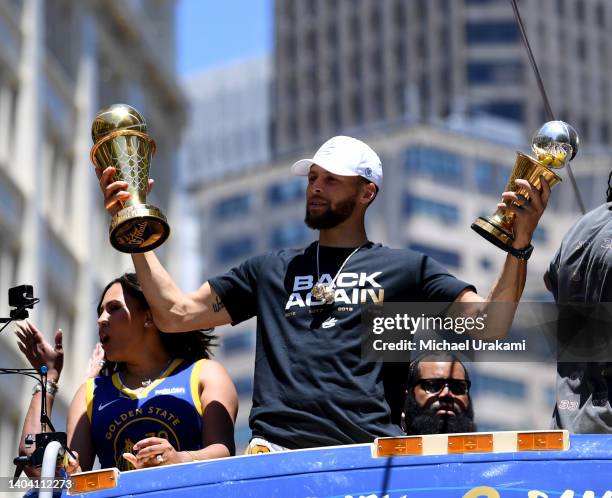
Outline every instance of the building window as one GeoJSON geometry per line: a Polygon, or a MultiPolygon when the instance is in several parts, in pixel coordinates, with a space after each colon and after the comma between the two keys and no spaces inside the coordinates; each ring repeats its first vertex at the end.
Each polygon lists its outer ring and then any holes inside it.
{"type": "Polygon", "coordinates": [[[538,225],[532,236],[532,240],[535,242],[540,242],[544,243],[547,242],[548,238],[548,232],[545,228],[540,225],[538,225]]]}
{"type": "Polygon", "coordinates": [[[359,43],[361,39],[361,25],[359,17],[357,12],[350,18],[349,23],[349,30],[351,37],[355,42],[359,43]]]}
{"type": "Polygon", "coordinates": [[[543,389],[543,398],[548,406],[552,406],[556,405],[556,390],[552,388],[548,387],[543,389]]]}
{"type": "Polygon", "coordinates": [[[239,397],[251,396],[253,389],[253,379],[250,377],[242,377],[234,380],[234,384],[239,397]]]}
{"type": "Polygon", "coordinates": [[[272,230],[270,240],[270,247],[273,249],[278,249],[288,247],[293,247],[301,245],[308,241],[313,232],[302,222],[298,221],[299,222],[291,222],[277,227],[272,230]]]}
{"type": "Polygon", "coordinates": [[[522,63],[518,61],[507,61],[505,62],[475,62],[468,64],[467,73],[468,83],[475,84],[498,84],[521,83],[523,79],[522,63]]]}
{"type": "Polygon", "coordinates": [[[471,105],[468,112],[473,115],[478,115],[482,114],[495,116],[515,121],[523,121],[523,105],[519,102],[490,102],[488,103],[471,105]]]}
{"type": "Polygon", "coordinates": [[[498,170],[497,181],[497,186],[496,191],[493,195],[497,197],[500,193],[507,190],[508,184],[510,179],[512,175],[512,167],[503,166],[498,170]]]}
{"type": "Polygon", "coordinates": [[[486,21],[488,22],[471,22],[466,25],[466,39],[468,44],[481,44],[510,43],[515,42],[519,40],[519,34],[515,23],[502,21],[498,22],[486,21]]]}
{"type": "Polygon", "coordinates": [[[401,78],[406,69],[406,52],[405,45],[403,40],[399,40],[395,46],[394,53],[396,67],[398,68],[398,72],[401,78]]]}
{"type": "Polygon", "coordinates": [[[384,95],[382,90],[380,87],[376,87],[372,93],[372,106],[373,116],[375,120],[381,120],[384,115],[384,95]]]}
{"type": "Polygon", "coordinates": [[[476,186],[478,191],[488,195],[497,196],[498,192],[505,191],[511,174],[511,168],[486,161],[478,160],[475,163],[474,171],[476,186]]]}
{"type": "Polygon", "coordinates": [[[565,6],[564,1],[566,0],[557,0],[556,4],[557,8],[557,12],[559,15],[560,16],[564,16],[565,14],[565,6]]]}
{"type": "Polygon", "coordinates": [[[458,268],[461,266],[461,255],[457,252],[444,249],[425,244],[417,243],[413,243],[409,245],[409,249],[423,253],[431,257],[443,265],[451,267],[458,268]]]}
{"type": "Polygon", "coordinates": [[[379,74],[383,69],[383,55],[380,49],[378,48],[371,52],[370,57],[370,64],[369,71],[379,74]]]}
{"type": "Polygon", "coordinates": [[[506,431],[510,429],[510,428],[502,424],[492,422],[488,421],[482,421],[478,420],[478,432],[491,432],[506,431]]]}
{"type": "Polygon", "coordinates": [[[327,28],[327,41],[329,45],[335,49],[337,48],[338,44],[338,36],[337,27],[335,23],[331,23],[327,28]]]}
{"type": "Polygon", "coordinates": [[[584,4],[582,0],[576,0],[575,3],[575,12],[576,20],[583,23],[585,15],[584,4]]]}
{"type": "Polygon", "coordinates": [[[364,116],[363,113],[363,103],[361,95],[357,92],[354,92],[351,99],[351,106],[353,114],[353,125],[362,125],[364,116]]]}
{"type": "Polygon", "coordinates": [[[218,244],[216,254],[217,260],[221,263],[225,263],[242,257],[243,258],[252,254],[255,249],[255,244],[254,239],[248,236],[244,236],[224,241],[218,244]]]}
{"type": "Polygon", "coordinates": [[[303,178],[293,178],[291,180],[275,184],[269,187],[266,195],[268,203],[272,205],[281,205],[294,202],[298,200],[303,201],[306,188],[306,183],[303,178]]]}
{"type": "Polygon", "coordinates": [[[456,206],[429,199],[406,195],[403,200],[403,213],[409,216],[426,215],[437,219],[446,224],[456,224],[459,220],[459,210],[456,206]]]}
{"type": "Polygon", "coordinates": [[[350,66],[351,74],[355,84],[361,84],[362,79],[362,75],[361,58],[359,54],[356,54],[350,57],[350,66]]]}
{"type": "MultiPolygon", "coordinates": [[[[306,38],[306,44],[308,51],[311,56],[315,56],[317,52],[317,36],[316,32],[313,30],[307,33],[306,38]]],[[[306,2],[306,4],[312,3],[310,2],[306,2]]]]}
{"type": "Polygon", "coordinates": [[[317,4],[316,0],[311,2],[301,2],[301,4],[304,8],[305,9],[305,13],[309,16],[316,16],[317,12],[317,4]]]}
{"type": "Polygon", "coordinates": [[[493,265],[490,259],[485,257],[483,257],[479,259],[479,264],[480,268],[486,271],[490,270],[491,269],[493,265]]]}
{"type": "Polygon", "coordinates": [[[340,130],[341,124],[341,117],[338,100],[334,100],[329,108],[329,116],[332,127],[334,131],[340,130]]]}
{"type": "Polygon", "coordinates": [[[580,61],[581,60],[586,60],[587,56],[587,46],[586,41],[583,37],[579,37],[577,40],[577,53],[580,61]]]}
{"type": "Polygon", "coordinates": [[[231,219],[245,214],[249,212],[251,207],[251,198],[249,194],[244,195],[240,195],[234,196],[221,200],[213,207],[213,211],[216,217],[222,219],[231,219]]]}
{"type": "Polygon", "coordinates": [[[244,352],[248,352],[252,350],[253,345],[253,341],[254,335],[252,331],[247,331],[238,334],[230,335],[225,335],[223,338],[223,351],[226,355],[244,352]]]}
{"type": "Polygon", "coordinates": [[[599,27],[601,28],[605,28],[606,24],[606,17],[605,8],[602,2],[601,4],[597,4],[595,8],[596,10],[595,18],[599,27]]]}
{"type": "Polygon", "coordinates": [[[396,26],[398,30],[402,31],[406,29],[406,13],[405,11],[406,7],[403,0],[398,0],[394,7],[393,12],[393,17],[396,26]]]}
{"type": "Polygon", "coordinates": [[[45,40],[47,48],[56,61],[70,78],[74,79],[76,75],[78,60],[77,53],[79,31],[76,28],[77,24],[76,15],[76,6],[73,2],[57,0],[57,1],[45,3],[44,13],[45,17],[45,26],[54,28],[61,25],[63,29],[45,29],[45,40]],[[77,43],[66,43],[67,39],[77,40],[77,43]]]}
{"type": "Polygon", "coordinates": [[[491,393],[499,394],[514,398],[521,399],[526,397],[526,389],[524,384],[520,382],[493,376],[481,374],[479,374],[476,381],[473,386],[472,394],[491,393]]]}
{"type": "Polygon", "coordinates": [[[496,165],[483,161],[476,161],[474,169],[475,179],[478,191],[488,194],[495,192],[496,184],[496,172],[498,168],[496,165]]]}
{"type": "Polygon", "coordinates": [[[606,123],[602,123],[601,128],[600,126],[601,141],[606,144],[609,144],[610,140],[610,132],[609,125],[606,123]]]}
{"type": "Polygon", "coordinates": [[[405,152],[404,161],[404,170],[410,177],[429,178],[440,182],[457,186],[463,185],[463,158],[456,154],[440,149],[430,147],[418,146],[409,149],[405,152]]]}

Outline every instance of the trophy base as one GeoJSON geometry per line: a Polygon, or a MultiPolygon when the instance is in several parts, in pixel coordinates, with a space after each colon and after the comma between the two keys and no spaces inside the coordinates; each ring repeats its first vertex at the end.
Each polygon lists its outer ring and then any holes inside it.
{"type": "Polygon", "coordinates": [[[170,228],[164,215],[157,207],[146,204],[139,204],[124,208],[113,216],[109,232],[111,245],[118,251],[126,253],[140,253],[153,250],[163,244],[170,234],[170,228]]]}
{"type": "Polygon", "coordinates": [[[499,248],[507,252],[514,241],[513,235],[504,230],[489,219],[484,217],[477,218],[471,226],[474,231],[499,248]]]}

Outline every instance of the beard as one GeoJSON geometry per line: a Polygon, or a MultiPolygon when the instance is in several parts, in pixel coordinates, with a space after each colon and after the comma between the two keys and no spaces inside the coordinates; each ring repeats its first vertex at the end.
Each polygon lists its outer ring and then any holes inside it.
{"type": "Polygon", "coordinates": [[[443,434],[476,432],[476,427],[473,421],[473,412],[471,406],[471,401],[467,412],[460,411],[454,416],[438,416],[432,409],[419,406],[414,398],[408,395],[404,407],[404,413],[402,413],[401,428],[408,435],[443,434]]]}
{"type": "Polygon", "coordinates": [[[351,215],[355,207],[356,203],[355,199],[350,198],[339,202],[334,207],[330,206],[323,212],[315,216],[311,214],[307,205],[304,223],[310,228],[318,230],[325,229],[332,229],[348,219],[351,215]]]}

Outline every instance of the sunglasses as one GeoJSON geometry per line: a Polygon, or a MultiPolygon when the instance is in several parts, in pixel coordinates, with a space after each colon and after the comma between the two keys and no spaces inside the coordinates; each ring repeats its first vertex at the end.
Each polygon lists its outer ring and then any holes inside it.
{"type": "Polygon", "coordinates": [[[439,393],[446,385],[452,393],[456,395],[464,395],[469,391],[471,384],[470,380],[435,378],[432,378],[430,379],[420,379],[417,383],[423,390],[431,394],[439,393]]]}

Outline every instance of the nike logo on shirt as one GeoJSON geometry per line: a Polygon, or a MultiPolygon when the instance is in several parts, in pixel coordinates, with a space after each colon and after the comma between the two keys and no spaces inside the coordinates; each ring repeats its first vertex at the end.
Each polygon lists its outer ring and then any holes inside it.
{"type": "Polygon", "coordinates": [[[129,397],[122,395],[120,395],[120,397],[116,399],[110,401],[106,403],[101,403],[98,407],[98,411],[101,411],[108,406],[122,398],[125,399],[130,399],[129,397]]]}
{"type": "Polygon", "coordinates": [[[337,319],[332,317],[330,317],[321,324],[322,328],[330,328],[336,325],[337,321],[337,319]]]}

